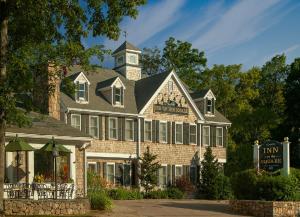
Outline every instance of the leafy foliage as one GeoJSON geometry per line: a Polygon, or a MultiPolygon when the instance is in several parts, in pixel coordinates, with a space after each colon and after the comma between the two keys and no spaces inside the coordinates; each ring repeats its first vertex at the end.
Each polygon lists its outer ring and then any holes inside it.
{"type": "Polygon", "coordinates": [[[155,186],[157,186],[158,175],[157,173],[158,169],[162,166],[157,162],[156,163],[157,155],[152,154],[149,147],[147,147],[147,150],[139,160],[141,161],[141,173],[139,174],[138,175],[141,182],[141,186],[144,188],[146,193],[147,193],[152,190],[155,186]]]}
{"type": "Polygon", "coordinates": [[[112,189],[108,189],[107,192],[108,195],[111,199],[116,200],[133,200],[142,199],[143,197],[142,193],[138,190],[140,189],[129,189],[123,188],[119,187],[121,188],[112,189]]]}
{"type": "Polygon", "coordinates": [[[92,209],[101,210],[110,210],[113,208],[113,204],[111,200],[108,196],[104,190],[89,190],[88,193],[88,197],[90,201],[91,207],[92,209]]]}

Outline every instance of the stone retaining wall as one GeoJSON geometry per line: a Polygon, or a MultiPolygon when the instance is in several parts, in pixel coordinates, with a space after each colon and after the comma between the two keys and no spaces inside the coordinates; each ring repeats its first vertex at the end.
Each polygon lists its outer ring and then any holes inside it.
{"type": "Polygon", "coordinates": [[[12,199],[4,200],[5,215],[17,216],[18,215],[52,215],[56,216],[69,215],[79,215],[86,214],[90,209],[90,204],[88,199],[61,200],[34,200],[16,199],[10,200],[12,199]]]}
{"type": "Polygon", "coordinates": [[[280,201],[266,201],[246,200],[231,200],[230,203],[230,207],[235,213],[245,215],[249,215],[257,217],[295,217],[300,216],[300,202],[280,201]]]}

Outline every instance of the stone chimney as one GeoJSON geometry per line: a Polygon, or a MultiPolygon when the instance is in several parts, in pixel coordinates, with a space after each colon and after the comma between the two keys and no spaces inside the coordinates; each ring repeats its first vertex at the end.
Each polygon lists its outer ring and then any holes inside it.
{"type": "Polygon", "coordinates": [[[33,93],[33,104],[41,113],[46,114],[58,120],[60,120],[60,95],[61,71],[59,67],[55,66],[54,65],[54,64],[49,63],[47,67],[47,73],[43,73],[44,70],[42,70],[42,73],[37,72],[34,76],[35,86],[37,88],[34,88],[33,93]]]}

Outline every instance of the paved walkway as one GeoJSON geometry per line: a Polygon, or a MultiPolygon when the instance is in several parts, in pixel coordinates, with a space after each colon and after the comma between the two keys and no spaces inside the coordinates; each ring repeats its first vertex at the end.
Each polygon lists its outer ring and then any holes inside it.
{"type": "Polygon", "coordinates": [[[114,201],[114,208],[112,212],[102,213],[98,214],[94,213],[95,216],[104,217],[168,217],[191,217],[195,216],[200,217],[226,217],[233,216],[237,217],[240,215],[235,215],[230,212],[229,207],[227,202],[223,201],[192,200],[132,200],[130,201],[126,200],[121,201],[114,201]]]}

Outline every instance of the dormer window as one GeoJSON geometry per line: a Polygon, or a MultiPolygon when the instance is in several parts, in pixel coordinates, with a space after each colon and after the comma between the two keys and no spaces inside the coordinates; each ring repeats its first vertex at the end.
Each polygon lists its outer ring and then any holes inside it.
{"type": "Polygon", "coordinates": [[[124,89],[123,87],[117,88],[119,87],[113,87],[113,104],[116,106],[123,106],[124,104],[124,89]]]}
{"type": "Polygon", "coordinates": [[[79,74],[74,81],[74,82],[76,85],[75,97],[75,101],[78,103],[82,103],[84,104],[88,103],[89,99],[89,87],[90,83],[87,78],[84,74],[85,73],[81,72],[79,74]]]}
{"type": "Polygon", "coordinates": [[[208,113],[212,113],[212,108],[213,104],[212,106],[212,100],[211,99],[207,99],[207,111],[208,113]]]}
{"type": "Polygon", "coordinates": [[[86,100],[85,97],[85,85],[86,87],[85,83],[79,83],[78,88],[78,94],[79,100],[86,100]]]}

